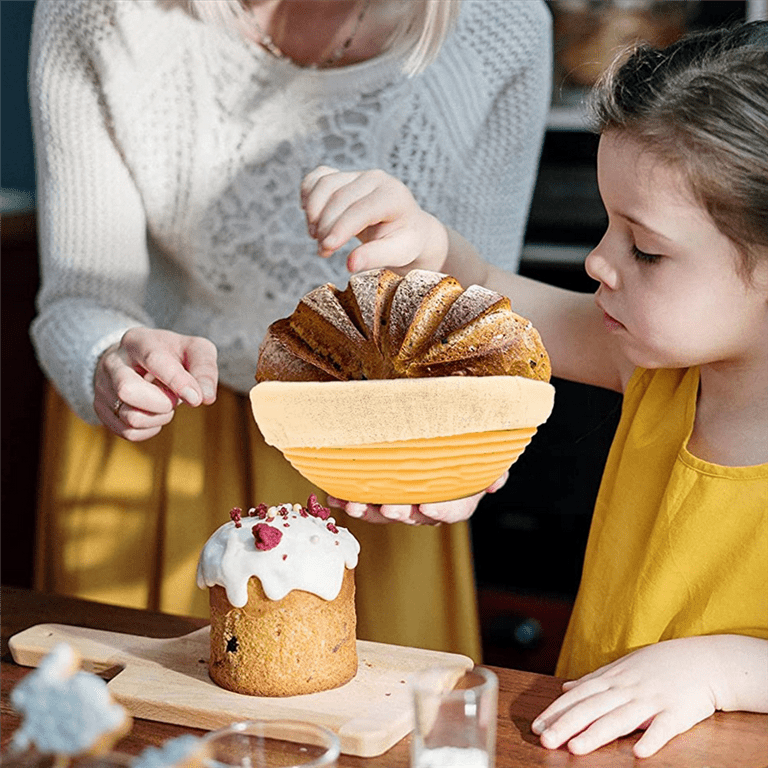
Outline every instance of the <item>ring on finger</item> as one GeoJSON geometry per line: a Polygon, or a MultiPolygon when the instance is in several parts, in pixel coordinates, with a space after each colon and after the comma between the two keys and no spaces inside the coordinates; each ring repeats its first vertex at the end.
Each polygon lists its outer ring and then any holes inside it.
{"type": "Polygon", "coordinates": [[[120,419],[120,411],[123,405],[124,405],[123,401],[119,398],[117,398],[114,403],[112,407],[112,411],[117,418],[120,419]]]}

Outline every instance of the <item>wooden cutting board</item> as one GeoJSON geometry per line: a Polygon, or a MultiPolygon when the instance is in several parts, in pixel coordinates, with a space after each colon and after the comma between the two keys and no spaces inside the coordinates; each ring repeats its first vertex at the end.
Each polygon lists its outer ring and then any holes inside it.
{"type": "Polygon", "coordinates": [[[208,677],[209,627],[178,638],[156,639],[59,624],[40,624],[17,634],[8,641],[13,658],[19,665],[36,666],[57,643],[66,642],[80,654],[83,668],[98,674],[117,666],[123,669],[107,683],[113,697],[135,717],[210,730],[238,721],[265,717],[301,720],[325,726],[337,733],[345,754],[369,757],[382,754],[410,732],[414,725],[407,679],[416,671],[434,666],[446,666],[448,682],[473,666],[472,660],[466,656],[358,640],[359,668],[355,678],[340,688],[313,694],[282,698],[246,696],[221,689],[208,677]]]}

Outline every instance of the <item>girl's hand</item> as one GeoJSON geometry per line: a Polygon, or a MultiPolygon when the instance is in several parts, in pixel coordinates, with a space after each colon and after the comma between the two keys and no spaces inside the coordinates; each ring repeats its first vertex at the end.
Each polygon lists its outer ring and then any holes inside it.
{"type": "Polygon", "coordinates": [[[411,525],[437,525],[441,523],[453,523],[469,519],[480,501],[486,493],[493,493],[503,486],[509,476],[507,472],[486,490],[472,496],[454,501],[416,505],[373,505],[342,500],[329,496],[327,501],[329,505],[343,510],[350,516],[374,523],[402,522],[411,525]]]}
{"type": "Polygon", "coordinates": [[[718,705],[716,692],[724,686],[719,674],[722,666],[713,650],[717,641],[711,642],[716,636],[669,640],[642,648],[575,681],[566,682],[563,686],[564,693],[534,720],[532,728],[545,748],[556,749],[566,742],[571,753],[582,755],[640,728],[646,731],[634,746],[635,757],[646,757],[655,753],[672,738],[713,714],[718,705]]]}
{"type": "Polygon", "coordinates": [[[417,268],[440,271],[445,261],[448,249],[448,234],[445,226],[434,217],[423,211],[403,183],[380,170],[357,172],[341,172],[326,166],[320,166],[305,176],[301,186],[301,200],[306,216],[310,236],[318,240],[318,254],[327,258],[355,236],[363,242],[348,255],[347,267],[352,272],[382,267],[389,267],[402,273],[417,268]]]}
{"type": "Polygon", "coordinates": [[[94,378],[95,393],[94,407],[99,418],[110,430],[130,441],[141,441],[156,435],[173,417],[177,405],[181,402],[194,406],[214,403],[218,379],[217,352],[214,344],[205,338],[180,335],[170,331],[138,327],[126,332],[119,343],[107,349],[99,359],[94,378]]]}

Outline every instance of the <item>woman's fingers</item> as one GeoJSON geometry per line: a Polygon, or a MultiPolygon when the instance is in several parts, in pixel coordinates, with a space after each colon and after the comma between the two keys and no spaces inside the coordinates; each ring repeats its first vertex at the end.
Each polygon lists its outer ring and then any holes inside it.
{"type": "Polygon", "coordinates": [[[137,327],[126,332],[119,343],[106,350],[99,359],[94,377],[94,409],[103,423],[118,434],[130,440],[143,440],[153,436],[172,419],[176,406],[182,401],[193,406],[212,403],[215,399],[218,376],[216,348],[208,339],[186,336],[165,330],[137,327]]]}
{"type": "Polygon", "coordinates": [[[154,436],[168,423],[173,419],[175,411],[171,410],[164,413],[148,413],[127,404],[116,396],[107,402],[104,398],[97,397],[94,402],[94,408],[101,421],[114,432],[124,438],[133,441],[141,441],[154,436]]]}
{"type": "MultiPolygon", "coordinates": [[[[123,336],[120,349],[128,365],[150,374],[162,383],[179,398],[191,406],[199,406],[204,400],[204,395],[201,385],[187,367],[192,361],[198,371],[202,371],[207,379],[209,390],[213,386],[215,394],[215,381],[210,380],[216,370],[216,347],[207,339],[183,336],[170,332],[138,328],[129,331],[123,336]]],[[[124,398],[118,387],[118,395],[127,402],[131,402],[127,392],[124,398]]]]}
{"type": "Polygon", "coordinates": [[[191,337],[187,347],[184,362],[185,367],[201,389],[202,401],[207,406],[215,401],[218,382],[217,350],[214,344],[207,339],[199,337],[191,337]]]}
{"type": "Polygon", "coordinates": [[[125,404],[151,414],[164,414],[171,413],[177,404],[176,396],[146,379],[144,373],[128,363],[125,356],[119,347],[113,347],[105,352],[99,362],[94,379],[95,395],[94,406],[103,421],[103,412],[110,413],[116,411],[118,402],[125,404]]]}

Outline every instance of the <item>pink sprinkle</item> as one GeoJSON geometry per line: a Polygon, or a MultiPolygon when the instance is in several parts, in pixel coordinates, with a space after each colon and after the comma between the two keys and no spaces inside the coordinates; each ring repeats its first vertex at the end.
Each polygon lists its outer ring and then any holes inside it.
{"type": "Polygon", "coordinates": [[[309,514],[322,520],[327,520],[330,515],[330,509],[324,507],[320,505],[315,494],[310,494],[307,504],[307,510],[309,514]]]}
{"type": "Polygon", "coordinates": [[[328,530],[335,534],[339,533],[338,532],[338,529],[334,524],[329,522],[326,526],[328,530]]]}
{"type": "Polygon", "coordinates": [[[286,560],[288,556],[287,554],[283,554],[282,556],[282,560],[286,560]]]}
{"type": "Polygon", "coordinates": [[[251,528],[255,539],[255,545],[258,550],[263,551],[267,551],[272,549],[278,545],[282,537],[282,532],[266,523],[258,523],[251,528]]]}

